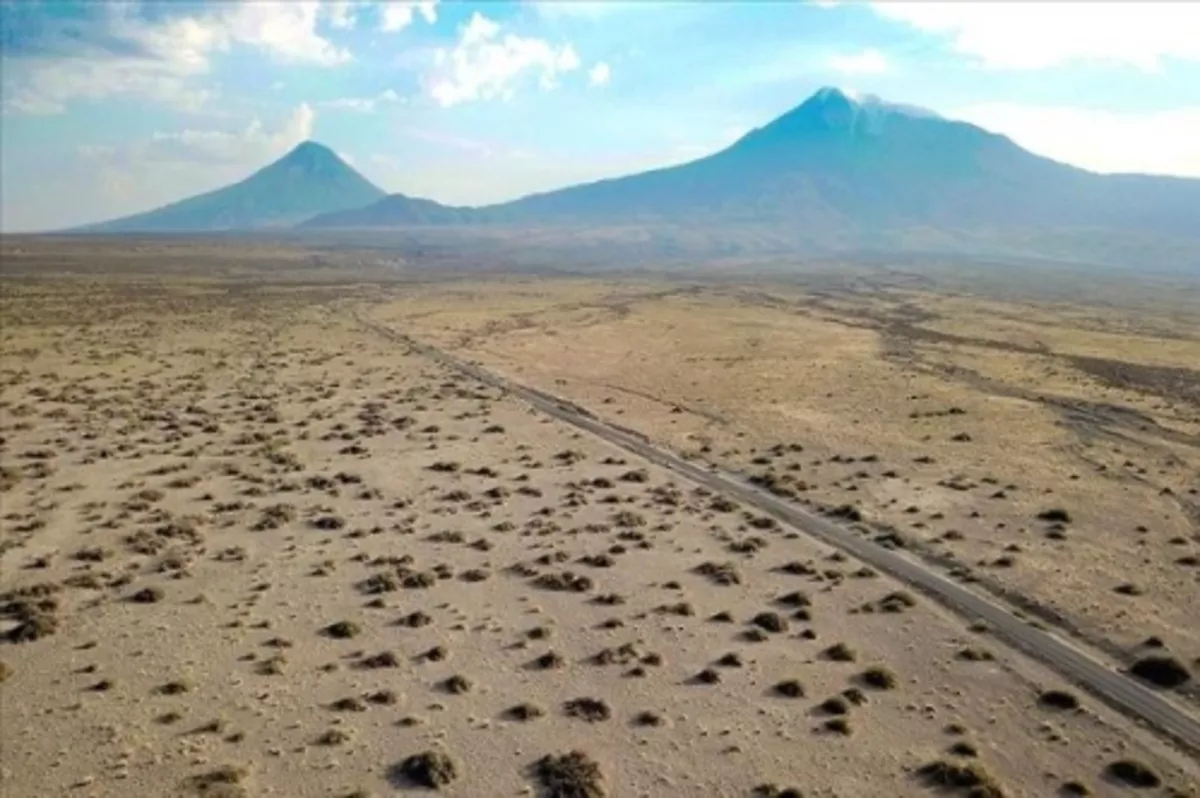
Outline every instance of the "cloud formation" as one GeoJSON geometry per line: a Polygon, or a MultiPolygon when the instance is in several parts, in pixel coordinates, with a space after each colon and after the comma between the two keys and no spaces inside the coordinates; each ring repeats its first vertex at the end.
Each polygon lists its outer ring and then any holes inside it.
{"type": "Polygon", "coordinates": [[[1065,106],[1050,106],[995,102],[975,104],[954,110],[948,115],[1009,136],[1022,147],[1057,160],[1104,173],[1130,172],[1200,177],[1200,105],[1154,112],[1129,113],[1065,106]]]}
{"type": "Polygon", "coordinates": [[[444,108],[471,101],[512,98],[523,81],[533,74],[542,90],[554,88],[560,75],[579,69],[580,60],[571,44],[554,45],[546,40],[509,33],[501,36],[499,23],[476,11],[461,30],[459,39],[454,49],[439,48],[435,54],[434,72],[426,81],[430,96],[444,108]]]}
{"type": "Polygon", "coordinates": [[[593,20],[597,20],[628,9],[629,6],[638,4],[626,2],[616,2],[601,0],[534,0],[531,4],[540,16],[548,18],[579,18],[593,20]]]}
{"type": "Polygon", "coordinates": [[[881,17],[904,22],[924,32],[947,36],[957,52],[977,59],[987,69],[1037,70],[1077,62],[1116,63],[1156,72],[1167,59],[1200,61],[1200,4],[1188,2],[1155,2],[1145,0],[1135,3],[1099,2],[896,2],[872,2],[873,11],[881,17]]]}
{"type": "Polygon", "coordinates": [[[870,48],[857,53],[831,56],[828,60],[829,66],[834,70],[845,75],[878,75],[890,71],[890,64],[886,56],[877,49],[870,48]]]}
{"type": "Polygon", "coordinates": [[[6,33],[18,40],[4,66],[5,113],[34,114],[60,113],[74,100],[95,101],[117,96],[136,96],[194,112],[217,96],[199,80],[211,71],[213,56],[237,45],[255,48],[282,62],[334,67],[351,59],[350,52],[331,43],[316,30],[322,5],[317,2],[221,2],[202,12],[148,17],[132,3],[97,3],[82,21],[57,20],[22,29],[19,14],[6,15],[6,33]]]}
{"type": "Polygon", "coordinates": [[[414,20],[414,16],[418,13],[424,18],[425,22],[431,24],[436,22],[437,16],[436,8],[438,0],[416,0],[412,2],[390,2],[383,4],[381,10],[380,29],[385,32],[397,32],[410,26],[414,20]]]}
{"type": "Polygon", "coordinates": [[[80,151],[81,155],[99,155],[106,166],[143,167],[167,163],[196,165],[207,168],[235,165],[239,168],[257,168],[281,156],[300,143],[311,138],[316,116],[314,109],[306,102],[296,107],[270,131],[258,118],[252,119],[243,129],[188,129],[172,132],[155,132],[149,140],[132,143],[122,148],[103,148],[98,152],[80,151]]]}
{"type": "Polygon", "coordinates": [[[598,62],[589,70],[588,74],[589,84],[593,86],[600,86],[607,85],[611,78],[611,69],[608,63],[604,62],[598,62]]]}
{"type": "Polygon", "coordinates": [[[387,89],[372,97],[347,97],[321,102],[322,107],[338,110],[345,110],[363,113],[373,113],[382,106],[387,105],[404,103],[406,99],[391,89],[387,89]]]}
{"type": "MultiPolygon", "coordinates": [[[[302,141],[311,138],[316,114],[310,105],[300,104],[272,119],[255,119],[242,126],[196,127],[165,131],[134,139],[80,144],[49,159],[36,153],[22,154],[34,162],[35,179],[16,183],[12,178],[17,170],[9,170],[0,185],[0,229],[7,231],[58,229],[139,212],[238,181],[282,155],[302,141]]],[[[10,152],[5,151],[6,167],[12,166],[10,152]]]]}

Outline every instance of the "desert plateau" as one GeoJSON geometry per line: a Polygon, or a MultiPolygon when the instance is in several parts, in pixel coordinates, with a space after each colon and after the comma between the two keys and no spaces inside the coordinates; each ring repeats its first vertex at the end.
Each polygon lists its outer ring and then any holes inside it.
{"type": "Polygon", "coordinates": [[[1084,291],[985,272],[848,264],[753,280],[731,270],[672,277],[484,273],[366,251],[325,251],[288,240],[6,239],[3,243],[0,388],[0,696],[4,796],[378,796],[436,791],[451,796],[966,796],[1197,795],[1197,751],[1135,719],[961,613],[757,508],[697,484],[381,333],[388,330],[573,405],[706,469],[722,470],[932,568],[1067,641],[1194,717],[1200,654],[1200,317],[1170,276],[1132,292],[1098,278],[1084,291]]]}

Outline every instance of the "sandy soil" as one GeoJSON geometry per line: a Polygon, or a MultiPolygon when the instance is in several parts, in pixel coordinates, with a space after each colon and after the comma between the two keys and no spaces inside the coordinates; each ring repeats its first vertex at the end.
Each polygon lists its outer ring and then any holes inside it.
{"type": "Polygon", "coordinates": [[[904,541],[1020,602],[1030,611],[1129,663],[1146,639],[1155,636],[1193,668],[1200,655],[1200,427],[1200,315],[1164,310],[1172,300],[1135,302],[1131,286],[1126,307],[1088,304],[1083,288],[1074,303],[999,300],[863,283],[812,286],[511,280],[448,286],[428,285],[376,308],[372,315],[520,380],[554,391],[678,450],[775,479],[789,478],[796,498],[828,506],[852,503],[874,524],[896,530],[904,541]],[[1059,508],[1071,519],[1059,524],[1038,517],[1059,508]]]}
{"type": "Polygon", "coordinates": [[[550,419],[403,351],[356,325],[350,312],[381,294],[408,295],[414,287],[147,280],[6,281],[0,387],[3,526],[0,548],[3,791],[4,796],[360,796],[424,790],[424,779],[445,777],[444,794],[467,796],[866,796],[1126,794],[1118,773],[1163,783],[1148,794],[1193,795],[1198,771],[1192,762],[1031,663],[862,566],[550,419]]]}

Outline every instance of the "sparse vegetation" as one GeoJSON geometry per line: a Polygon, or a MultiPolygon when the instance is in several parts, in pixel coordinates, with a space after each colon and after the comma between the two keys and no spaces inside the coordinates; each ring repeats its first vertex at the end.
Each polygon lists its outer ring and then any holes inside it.
{"type": "Polygon", "coordinates": [[[894,672],[883,666],[871,666],[862,672],[859,676],[859,680],[867,686],[879,690],[890,690],[895,689],[900,682],[894,672]]]}
{"type": "Polygon", "coordinates": [[[173,680],[162,685],[157,688],[156,692],[162,695],[180,695],[191,691],[194,687],[193,683],[189,680],[173,680]]]}
{"type": "Polygon", "coordinates": [[[1191,681],[1191,674],[1187,666],[1178,659],[1174,657],[1163,655],[1151,655],[1139,659],[1130,667],[1130,672],[1139,678],[1156,686],[1167,689],[1177,688],[1191,681]]]}
{"type": "Polygon", "coordinates": [[[849,718],[845,717],[832,717],[822,722],[822,727],[826,732],[847,736],[852,735],[852,727],[849,718]]]}
{"type": "MultiPolygon", "coordinates": [[[[1004,641],[973,635],[893,579],[764,512],[602,442],[422,354],[426,341],[487,366],[505,358],[511,377],[578,402],[612,394],[603,411],[704,468],[753,466],[752,482],[800,512],[829,513],[856,540],[938,558],[952,578],[1023,598],[1022,620],[1054,632],[1056,612],[1102,644],[1148,639],[1128,649],[1128,674],[1189,698],[1197,669],[1191,595],[1168,587],[1192,576],[1197,547],[1179,507],[1195,502],[1188,447],[1172,446],[1179,460],[1147,455],[1144,441],[1178,433],[1179,381],[1149,384],[1137,360],[1167,318],[1090,312],[1074,340],[1052,320],[1049,301],[972,323],[948,307],[981,308],[969,291],[940,298],[904,271],[859,278],[798,276],[786,285],[653,285],[671,301],[643,294],[642,277],[614,288],[601,279],[506,281],[455,280],[455,299],[432,279],[408,280],[423,259],[412,252],[376,280],[372,248],[349,283],[337,276],[338,249],[303,255],[299,271],[269,255],[282,280],[260,279],[238,254],[180,288],[156,274],[129,290],[119,273],[88,281],[96,301],[60,301],[73,276],[13,281],[7,254],[49,245],[26,239],[6,243],[0,434],[4,642],[15,643],[0,670],[14,727],[31,730],[11,745],[19,761],[44,765],[89,722],[135,732],[128,764],[110,745],[74,746],[72,767],[5,774],[16,794],[132,791],[217,796],[375,791],[422,791],[393,759],[474,736],[487,752],[457,760],[449,794],[506,791],[526,763],[530,795],[744,793],[761,780],[760,797],[834,790],[970,796],[1017,795],[1171,791],[1180,778],[1114,723],[1079,723],[1090,699],[1077,691],[1031,689],[1017,670],[986,664],[1004,641]],[[561,778],[548,788],[533,760],[563,752],[598,732],[616,732],[594,754],[612,763],[609,781],[561,778]],[[162,781],[215,770],[235,750],[255,767],[204,787],[162,781]],[[1011,729],[1026,729],[1041,747],[1035,761],[990,754],[1011,729]],[[870,750],[885,743],[915,764],[939,757],[944,764],[897,785],[898,759],[870,750]],[[1101,368],[1117,369],[1125,387],[1102,393],[1101,368]],[[1138,757],[1163,786],[1138,791],[1138,757]],[[1072,508],[1062,521],[1035,517],[1056,504],[1072,508]],[[1075,351],[1122,365],[1080,367],[1075,351]],[[404,745],[373,765],[388,734],[404,745]],[[1020,347],[1038,341],[1031,371],[1020,347]],[[821,357],[794,357],[810,339],[821,357]],[[1096,553],[1132,552],[1115,565],[1096,553]],[[1128,336],[1128,352],[1100,351],[1128,336]]],[[[183,241],[160,239],[128,257],[169,270],[183,241]]],[[[1154,358],[1167,362],[1194,344],[1186,330],[1154,358]]]]}
{"type": "Polygon", "coordinates": [[[857,660],[857,653],[849,646],[843,642],[839,642],[825,649],[822,653],[824,657],[832,661],[839,662],[853,662],[857,660]]]}
{"type": "Polygon", "coordinates": [[[341,745],[349,741],[350,735],[343,730],[335,728],[326,731],[316,738],[315,742],[318,745],[331,747],[341,745]]]}
{"type": "Polygon", "coordinates": [[[1071,711],[1079,708],[1079,702],[1076,696],[1064,690],[1051,689],[1042,692],[1038,697],[1038,704],[1043,707],[1049,709],[1063,711],[1071,711]]]}
{"type": "Polygon", "coordinates": [[[342,620],[330,624],[322,630],[325,635],[331,638],[338,639],[349,639],[358,636],[362,631],[361,627],[355,622],[346,620],[342,620]]]}
{"type": "Polygon", "coordinates": [[[527,722],[541,717],[545,715],[545,710],[541,707],[535,704],[529,703],[522,703],[509,708],[505,711],[504,716],[509,719],[523,722],[527,722]]]}
{"type": "Polygon", "coordinates": [[[843,504],[828,510],[826,514],[832,518],[853,522],[860,522],[864,519],[861,510],[856,506],[849,504],[843,504]]]}
{"type": "Polygon", "coordinates": [[[55,616],[47,612],[30,609],[30,610],[19,613],[16,624],[6,632],[6,638],[9,642],[18,643],[26,643],[35,641],[55,633],[58,628],[58,620],[55,616]]]}
{"type": "Polygon", "coordinates": [[[968,662],[980,662],[991,661],[995,658],[991,653],[985,649],[974,647],[966,647],[959,650],[956,655],[956,658],[968,662]]]}
{"type": "Polygon", "coordinates": [[[363,658],[360,662],[361,667],[369,669],[388,668],[394,668],[399,667],[400,661],[398,657],[394,652],[388,651],[385,651],[363,658]]]}
{"type": "Polygon", "coordinates": [[[644,710],[637,713],[633,718],[634,725],[645,727],[656,727],[664,725],[666,721],[662,715],[653,711],[644,710]]]}
{"type": "Polygon", "coordinates": [[[772,689],[778,695],[789,698],[801,698],[806,694],[800,681],[796,679],[786,679],[775,684],[772,689]]]}
{"type": "Polygon", "coordinates": [[[1110,763],[1105,770],[1106,774],[1111,780],[1126,786],[1142,789],[1155,788],[1161,786],[1162,780],[1150,767],[1139,761],[1131,759],[1122,759],[1110,763]]]}
{"type": "Polygon", "coordinates": [[[753,798],[803,798],[803,794],[800,789],[793,787],[781,787],[772,783],[767,783],[756,786],[752,791],[753,798]]]}
{"type": "Polygon", "coordinates": [[[242,767],[226,765],[192,777],[187,780],[186,785],[191,791],[203,796],[211,796],[211,798],[240,798],[247,793],[242,786],[249,775],[249,769],[242,767]]]}
{"type": "Polygon", "coordinates": [[[991,774],[977,763],[960,763],[942,760],[937,760],[921,766],[917,771],[918,778],[928,786],[951,792],[959,793],[968,798],[1003,798],[1004,792],[991,774]]]}
{"type": "Polygon", "coordinates": [[[401,781],[406,781],[430,789],[438,790],[451,784],[460,776],[460,768],[456,761],[447,753],[443,751],[428,750],[408,757],[400,763],[397,769],[401,781]]]}
{"type": "Polygon", "coordinates": [[[598,763],[582,751],[575,750],[566,754],[544,756],[535,763],[533,771],[542,789],[544,798],[606,798],[607,794],[601,770],[598,763]]]}
{"type": "Polygon", "coordinates": [[[138,590],[130,596],[130,601],[136,603],[147,604],[156,603],[162,600],[164,596],[164,592],[159,588],[151,586],[138,590]]]}
{"type": "Polygon", "coordinates": [[[695,567],[695,572],[706,577],[715,584],[724,586],[741,584],[741,577],[733,563],[729,562],[715,562],[707,561],[695,567]]]}
{"type": "Polygon", "coordinates": [[[751,619],[751,623],[758,628],[768,632],[777,633],[782,633],[787,631],[789,625],[787,620],[777,613],[770,611],[764,611],[757,614],[751,619]]]}
{"type": "Polygon", "coordinates": [[[468,678],[459,674],[447,678],[442,683],[442,688],[447,692],[458,695],[470,692],[474,687],[474,683],[468,678]]]}
{"type": "Polygon", "coordinates": [[[591,722],[607,721],[612,717],[611,709],[605,700],[588,697],[582,697],[570,700],[564,703],[564,711],[567,716],[591,722]]]}
{"type": "Polygon", "coordinates": [[[567,571],[558,573],[541,575],[532,580],[535,586],[546,590],[566,592],[586,592],[592,589],[593,583],[590,578],[567,571]]]}

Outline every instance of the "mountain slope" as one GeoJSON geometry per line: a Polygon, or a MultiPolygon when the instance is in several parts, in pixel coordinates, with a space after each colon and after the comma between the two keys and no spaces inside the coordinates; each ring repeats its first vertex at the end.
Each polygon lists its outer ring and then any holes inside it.
{"type": "Polygon", "coordinates": [[[75,232],[125,233],[130,232],[167,232],[239,230],[293,225],[314,215],[364,206],[385,197],[386,193],[368,181],[325,146],[307,140],[278,160],[235,184],[173,203],[154,210],[79,229],[75,232]]]}
{"type": "Polygon", "coordinates": [[[1131,175],[1103,176],[1034,155],[1005,137],[916,108],[890,104],[873,97],[854,99],[837,89],[822,89],[801,105],[713,155],[681,165],[547,192],[477,209],[454,208],[393,197],[366,208],[313,218],[304,227],[371,227],[474,224],[583,227],[643,225],[659,230],[674,227],[720,231],[734,241],[749,227],[760,240],[765,230],[775,246],[827,251],[894,248],[1054,257],[1094,256],[1111,242],[1121,258],[1162,241],[1172,255],[1200,248],[1200,180],[1131,175]]]}
{"type": "Polygon", "coordinates": [[[483,217],[477,209],[446,206],[431,200],[409,197],[399,193],[386,196],[369,205],[325,213],[303,222],[301,227],[361,227],[392,226],[396,219],[404,219],[403,224],[420,225],[459,224],[483,220],[483,217]]]}

